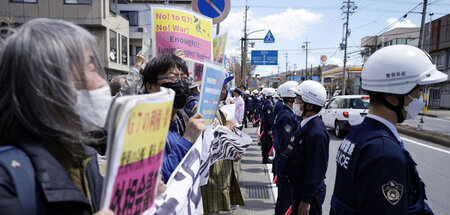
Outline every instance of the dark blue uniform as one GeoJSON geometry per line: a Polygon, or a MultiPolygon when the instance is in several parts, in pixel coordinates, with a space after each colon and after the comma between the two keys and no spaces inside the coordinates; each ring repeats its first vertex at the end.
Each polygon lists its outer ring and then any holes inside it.
{"type": "Polygon", "coordinates": [[[247,114],[247,117],[250,122],[253,122],[253,118],[252,117],[254,110],[254,103],[253,96],[251,96],[249,95],[245,101],[245,114],[247,114]],[[247,113],[248,111],[248,115],[247,113]]]}
{"type": "Polygon", "coordinates": [[[336,157],[337,169],[335,187],[331,203],[331,209],[330,214],[344,214],[348,215],[357,214],[363,214],[367,215],[376,214],[392,215],[421,214],[427,214],[425,211],[432,213],[428,206],[424,201],[426,198],[424,184],[420,178],[416,169],[416,164],[408,152],[387,125],[376,119],[372,118],[368,115],[361,124],[352,128],[347,136],[341,144],[336,157]]]}
{"type": "Polygon", "coordinates": [[[322,212],[322,205],[325,199],[326,187],[324,180],[328,165],[329,151],[329,143],[330,139],[326,128],[322,120],[317,115],[312,117],[308,122],[295,133],[295,138],[294,142],[289,142],[292,147],[288,147],[281,155],[282,159],[286,159],[286,162],[280,168],[280,175],[286,175],[292,188],[294,191],[293,214],[298,214],[298,210],[300,202],[310,203],[310,215],[321,214],[322,212]]]}
{"type": "Polygon", "coordinates": [[[289,185],[286,177],[280,176],[278,174],[280,162],[280,158],[279,154],[285,150],[290,140],[294,141],[294,133],[300,125],[300,123],[297,118],[292,109],[286,105],[283,105],[280,109],[278,115],[276,116],[275,123],[273,128],[274,144],[274,148],[276,152],[274,163],[274,174],[278,176],[277,182],[278,190],[278,196],[275,210],[275,214],[284,214],[292,204],[294,192],[289,185]]]}
{"type": "MultiPolygon", "coordinates": [[[[253,102],[254,106],[253,104],[254,110],[254,120],[257,121],[260,117],[260,112],[262,103],[261,102],[261,98],[258,96],[253,96],[253,102]]],[[[259,126],[259,121],[253,126],[259,126]]]]}
{"type": "Polygon", "coordinates": [[[279,100],[275,103],[274,110],[274,115],[276,116],[278,113],[280,109],[284,104],[282,100],[281,99],[279,100]]]}
{"type": "Polygon", "coordinates": [[[263,132],[261,138],[262,147],[262,151],[263,163],[266,163],[268,160],[269,152],[272,146],[272,137],[273,136],[269,135],[269,131],[272,131],[274,122],[273,104],[270,100],[264,99],[263,108],[261,118],[261,131],[263,132]]]}

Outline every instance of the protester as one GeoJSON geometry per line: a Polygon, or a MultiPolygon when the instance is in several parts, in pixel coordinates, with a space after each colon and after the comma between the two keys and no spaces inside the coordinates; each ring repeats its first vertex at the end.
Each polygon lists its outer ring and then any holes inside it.
{"type": "Polygon", "coordinates": [[[190,93],[190,94],[187,99],[186,106],[185,104],[185,109],[192,111],[194,107],[195,107],[199,100],[200,95],[200,91],[199,88],[200,84],[198,83],[191,83],[189,87],[190,93]]]}
{"type": "Polygon", "coordinates": [[[111,79],[110,83],[110,87],[112,96],[113,96],[117,95],[120,91],[120,90],[123,86],[126,79],[126,76],[122,75],[118,76],[116,76],[111,79]]]}
{"type": "Polygon", "coordinates": [[[406,149],[399,135],[395,125],[402,122],[406,119],[414,119],[422,109],[424,103],[422,98],[425,85],[447,81],[449,76],[437,70],[426,53],[416,47],[405,45],[393,45],[381,49],[370,56],[366,62],[362,71],[362,89],[368,92],[370,99],[369,112],[362,123],[352,128],[339,147],[336,159],[337,167],[335,187],[331,202],[330,214],[383,214],[387,215],[400,214],[434,214],[425,201],[425,184],[420,177],[416,168],[416,163],[411,155],[406,149]]]}
{"type": "Polygon", "coordinates": [[[300,125],[300,124],[292,109],[296,95],[292,88],[298,85],[298,83],[294,81],[288,81],[280,86],[279,89],[284,105],[280,109],[276,117],[273,130],[274,142],[274,148],[276,152],[274,163],[274,174],[277,175],[278,196],[275,208],[275,214],[278,215],[285,214],[292,205],[294,191],[291,182],[285,172],[281,172],[286,164],[282,164],[281,154],[285,151],[289,143],[295,141],[294,133],[300,125]]]}
{"type": "Polygon", "coordinates": [[[169,88],[175,91],[175,98],[173,106],[172,117],[164,152],[163,162],[161,170],[162,180],[166,183],[172,173],[195,142],[201,133],[205,130],[205,126],[203,118],[201,114],[197,113],[189,119],[182,137],[178,128],[175,117],[178,111],[184,107],[189,93],[188,88],[190,80],[188,76],[187,66],[184,60],[174,54],[164,54],[153,58],[146,66],[143,73],[143,81],[146,93],[152,93],[159,92],[161,87],[169,88]]]}
{"type": "Polygon", "coordinates": [[[143,66],[145,66],[147,62],[147,56],[143,53],[140,50],[136,56],[136,62],[135,64],[125,78],[125,80],[120,90],[116,95],[117,96],[134,95],[140,94],[142,90],[142,78],[143,66]]]}
{"type": "MultiPolygon", "coordinates": [[[[0,101],[0,146],[10,145],[19,148],[31,162],[34,169],[28,169],[28,174],[33,171],[36,178],[12,178],[4,166],[0,166],[0,206],[2,214],[92,214],[100,209],[101,192],[103,179],[99,173],[96,151],[85,144],[98,141],[83,134],[95,126],[103,126],[106,118],[104,108],[109,107],[111,99],[110,91],[98,56],[96,39],[86,30],[69,22],[41,18],[29,21],[20,26],[15,33],[8,38],[0,57],[0,87],[2,94],[0,101]],[[14,186],[18,179],[22,181],[21,186],[14,186]],[[28,187],[35,182],[36,188],[28,187]],[[36,203],[30,209],[31,202],[36,203]],[[28,190],[23,187],[33,188],[28,190]]],[[[17,171],[22,171],[20,163],[16,162],[17,171]]],[[[103,211],[96,214],[113,214],[103,211]]]]}
{"type": "MultiPolygon", "coordinates": [[[[210,167],[209,172],[208,183],[201,187],[204,214],[217,214],[221,211],[230,211],[233,205],[245,205],[234,169],[233,160],[222,160],[215,163],[210,167]]],[[[226,114],[219,109],[217,109],[214,126],[221,125],[228,127],[230,130],[234,130],[236,126],[235,123],[230,120],[226,120],[226,114]]],[[[233,76],[226,78],[223,84],[220,101],[225,101],[227,94],[227,83],[233,79],[233,76]]],[[[241,155],[237,154],[236,160],[240,159],[241,155]]]]}
{"type": "Polygon", "coordinates": [[[235,88],[233,92],[233,100],[235,104],[235,117],[237,121],[241,126],[243,121],[245,105],[243,100],[241,96],[241,92],[240,88],[235,88]]]}
{"type": "Polygon", "coordinates": [[[282,159],[286,159],[285,166],[279,167],[286,169],[281,172],[285,172],[290,181],[294,190],[292,206],[293,210],[293,214],[317,215],[322,214],[322,205],[324,201],[326,192],[326,186],[324,180],[328,165],[329,151],[329,143],[330,139],[326,128],[323,122],[318,115],[325,103],[326,97],[326,91],[322,84],[308,79],[293,89],[297,95],[296,99],[300,104],[298,110],[303,118],[300,124],[300,128],[295,132],[295,141],[290,141],[289,145],[285,151],[281,153],[282,159]]]}

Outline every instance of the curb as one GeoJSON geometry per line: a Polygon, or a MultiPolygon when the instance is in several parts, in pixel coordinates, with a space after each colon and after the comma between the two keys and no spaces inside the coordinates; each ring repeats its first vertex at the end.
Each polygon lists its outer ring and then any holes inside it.
{"type": "Polygon", "coordinates": [[[402,125],[404,126],[396,126],[398,132],[406,135],[410,136],[427,141],[440,145],[448,147],[450,147],[450,136],[444,135],[448,138],[442,137],[441,138],[442,134],[437,133],[435,132],[426,131],[426,133],[423,131],[418,131],[414,128],[410,126],[406,126],[402,125]],[[435,134],[439,134],[440,135],[437,135],[435,134]]]}
{"type": "Polygon", "coordinates": [[[438,118],[438,116],[433,114],[421,113],[420,113],[417,115],[424,116],[433,117],[434,118],[438,118]]]}

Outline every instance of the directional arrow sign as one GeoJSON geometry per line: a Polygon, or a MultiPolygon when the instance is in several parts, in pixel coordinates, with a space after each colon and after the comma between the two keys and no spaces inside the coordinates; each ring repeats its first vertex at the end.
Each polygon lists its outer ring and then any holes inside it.
{"type": "Polygon", "coordinates": [[[213,24],[216,24],[220,22],[225,19],[228,15],[230,10],[230,6],[231,6],[230,0],[193,0],[192,3],[192,9],[197,12],[213,19],[213,24]]]}
{"type": "Polygon", "coordinates": [[[275,39],[273,35],[270,30],[269,30],[266,35],[264,39],[264,43],[274,43],[275,41],[275,39]]]}
{"type": "Polygon", "coordinates": [[[251,65],[277,65],[278,59],[278,51],[276,50],[253,50],[251,53],[251,65]]]}

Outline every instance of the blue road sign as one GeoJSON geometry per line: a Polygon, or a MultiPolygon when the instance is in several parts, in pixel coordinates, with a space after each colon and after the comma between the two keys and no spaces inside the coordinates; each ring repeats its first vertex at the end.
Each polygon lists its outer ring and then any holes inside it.
{"type": "Polygon", "coordinates": [[[274,43],[275,41],[275,39],[273,35],[270,30],[269,30],[266,35],[264,39],[264,43],[274,43]]]}
{"type": "Polygon", "coordinates": [[[277,65],[278,59],[278,51],[276,50],[253,50],[251,53],[251,65],[277,65]]]}
{"type": "Polygon", "coordinates": [[[229,13],[231,4],[229,0],[193,0],[192,2],[192,6],[193,10],[204,15],[209,17],[213,19],[213,23],[215,24],[221,21],[226,18],[229,13]]]}

